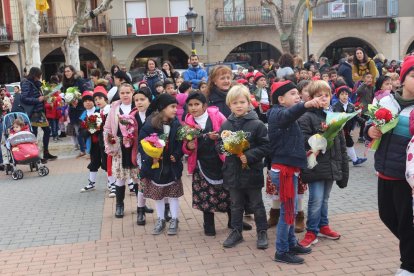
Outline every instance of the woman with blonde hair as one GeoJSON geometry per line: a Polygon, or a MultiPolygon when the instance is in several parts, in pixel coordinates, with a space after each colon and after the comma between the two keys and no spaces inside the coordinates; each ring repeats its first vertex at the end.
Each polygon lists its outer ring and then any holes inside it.
{"type": "Polygon", "coordinates": [[[210,75],[208,82],[207,94],[208,102],[208,106],[216,106],[223,115],[227,118],[231,113],[230,108],[226,104],[226,99],[227,93],[231,87],[232,83],[233,75],[231,70],[229,67],[222,65],[214,67],[210,75]]]}

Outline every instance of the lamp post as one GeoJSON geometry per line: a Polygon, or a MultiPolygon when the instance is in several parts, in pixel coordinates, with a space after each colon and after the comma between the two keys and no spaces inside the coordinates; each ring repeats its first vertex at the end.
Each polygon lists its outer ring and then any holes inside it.
{"type": "Polygon", "coordinates": [[[196,26],[196,20],[198,16],[198,14],[197,13],[193,11],[193,7],[189,7],[189,10],[185,16],[187,20],[187,28],[191,31],[192,53],[195,54],[195,49],[194,33],[196,26]]]}

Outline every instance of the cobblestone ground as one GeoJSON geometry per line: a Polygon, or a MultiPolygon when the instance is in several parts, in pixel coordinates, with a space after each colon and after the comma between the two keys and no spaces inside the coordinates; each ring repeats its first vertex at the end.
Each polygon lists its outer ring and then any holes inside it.
{"type": "MultiPolygon", "coordinates": [[[[274,253],[275,229],[269,229],[270,247],[266,250],[256,250],[255,245],[255,231],[243,232],[245,241],[233,249],[223,249],[222,244],[227,235],[227,217],[220,214],[216,216],[217,237],[204,237],[202,229],[202,216],[200,212],[191,208],[191,183],[189,177],[184,176],[185,196],[181,199],[180,230],[178,235],[170,237],[166,235],[152,236],[151,232],[154,225],[155,215],[147,215],[147,226],[136,226],[136,197],[126,196],[126,216],[122,219],[113,218],[115,200],[107,198],[104,173],[99,173],[97,190],[86,193],[78,192],[87,182],[87,158],[69,158],[47,163],[51,174],[43,178],[25,170],[24,180],[12,181],[10,176],[0,174],[0,275],[226,275],[393,275],[399,266],[398,242],[380,222],[376,209],[376,181],[372,161],[372,153],[368,152],[370,160],[366,165],[351,169],[350,183],[346,189],[333,188],[330,204],[331,223],[343,236],[337,241],[321,240],[313,249],[313,253],[305,257],[306,264],[298,266],[283,265],[272,261],[274,253]]],[[[363,148],[358,144],[358,151],[362,154],[363,148]]],[[[266,199],[267,207],[271,203],[266,199]]],[[[149,200],[148,205],[154,205],[149,200]]]]}

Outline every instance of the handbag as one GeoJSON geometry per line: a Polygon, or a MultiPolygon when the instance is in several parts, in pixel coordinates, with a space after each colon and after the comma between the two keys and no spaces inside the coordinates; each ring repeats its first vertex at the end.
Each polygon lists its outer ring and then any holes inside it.
{"type": "Polygon", "coordinates": [[[32,116],[34,109],[35,105],[31,105],[25,104],[22,102],[21,101],[20,105],[23,109],[23,111],[27,114],[29,118],[32,116]]]}

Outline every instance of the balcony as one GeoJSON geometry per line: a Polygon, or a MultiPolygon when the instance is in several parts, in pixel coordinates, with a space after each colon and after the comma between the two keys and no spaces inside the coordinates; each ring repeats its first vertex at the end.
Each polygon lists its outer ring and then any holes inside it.
{"type": "MultiPolygon", "coordinates": [[[[227,28],[250,27],[267,26],[274,26],[274,20],[269,10],[262,7],[248,7],[248,8],[232,10],[224,9],[216,9],[215,13],[216,29],[227,28]]],[[[290,5],[285,5],[284,9],[283,20],[284,24],[290,24],[292,21],[294,10],[290,5]]]]}
{"type": "MultiPolygon", "coordinates": [[[[76,20],[76,16],[68,16],[64,17],[39,17],[39,23],[41,27],[40,33],[40,37],[57,36],[66,36],[69,28],[73,25],[76,20]]],[[[99,34],[106,34],[107,30],[106,18],[105,15],[99,15],[95,18],[87,21],[84,26],[80,31],[80,35],[85,34],[90,34],[94,33],[99,34]]]]}
{"type": "MultiPolygon", "coordinates": [[[[161,17],[157,18],[146,18],[138,19],[144,25],[148,25],[149,33],[145,35],[141,34],[137,36],[173,35],[189,35],[192,33],[187,29],[186,19],[183,15],[171,25],[170,18],[165,18],[161,17]],[[156,21],[162,25],[157,28],[158,32],[155,34],[151,34],[151,26],[149,22],[153,20],[158,20],[156,21]],[[171,27],[171,32],[167,32],[167,25],[171,27]]],[[[129,19],[110,19],[110,34],[112,38],[121,38],[136,37],[137,35],[137,27],[136,23],[137,21],[134,17],[129,19]],[[131,27],[127,27],[128,24],[131,27]]],[[[204,23],[203,16],[198,16],[197,21],[197,26],[194,32],[196,34],[204,34],[204,23]]],[[[139,33],[143,26],[138,26],[138,33],[139,33]]]]}
{"type": "Polygon", "coordinates": [[[382,18],[390,18],[398,16],[398,0],[342,0],[320,6],[314,9],[313,14],[314,20],[342,20],[359,19],[382,18]]]}

